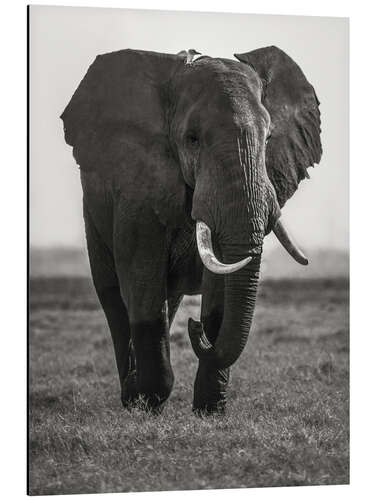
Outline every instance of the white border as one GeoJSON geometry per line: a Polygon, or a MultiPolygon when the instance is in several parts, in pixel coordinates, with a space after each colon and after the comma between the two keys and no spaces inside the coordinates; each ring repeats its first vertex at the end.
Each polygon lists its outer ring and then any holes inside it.
{"type": "MultiPolygon", "coordinates": [[[[372,317],[374,294],[372,283],[374,278],[373,240],[374,192],[374,160],[371,151],[374,142],[373,105],[371,101],[374,84],[374,14],[370,1],[330,2],[323,0],[307,2],[285,0],[250,3],[245,1],[193,0],[176,2],[163,0],[105,1],[91,1],[45,2],[41,0],[36,4],[108,7],[147,8],[296,15],[309,15],[350,17],[351,47],[351,318],[351,485],[334,487],[309,487],[211,491],[195,493],[189,492],[166,492],[147,494],[126,494],[128,498],[160,498],[164,496],[183,498],[198,498],[201,494],[206,498],[225,498],[230,495],[239,498],[300,498],[335,498],[367,497],[369,492],[374,490],[373,480],[374,420],[373,386],[374,344],[375,331],[372,317]]],[[[1,472],[1,493],[4,498],[19,498],[25,496],[26,423],[25,409],[26,405],[26,350],[25,346],[26,312],[26,226],[25,222],[26,206],[26,127],[25,120],[26,98],[26,2],[22,0],[2,3],[1,62],[2,107],[0,120],[2,144],[1,166],[2,192],[0,199],[2,238],[0,248],[1,278],[1,360],[0,364],[1,396],[0,426],[1,472]]],[[[90,498],[85,494],[79,498],[90,498]]],[[[78,498],[69,495],[64,498],[78,498]]]]}

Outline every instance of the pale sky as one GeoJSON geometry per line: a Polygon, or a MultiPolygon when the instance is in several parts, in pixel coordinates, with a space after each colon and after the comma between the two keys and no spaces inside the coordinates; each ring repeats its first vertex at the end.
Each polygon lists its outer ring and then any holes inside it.
{"type": "MultiPolygon", "coordinates": [[[[349,24],[346,18],[253,15],[93,8],[31,6],[30,14],[30,242],[36,246],[80,246],[85,245],[81,203],[82,196],[78,168],[72,156],[71,148],[65,144],[60,115],[97,54],[128,48],[174,53],[182,49],[193,47],[204,54],[215,57],[234,58],[233,53],[239,53],[270,45],[277,45],[295,60],[314,87],[321,103],[323,157],[318,167],[309,170],[311,179],[302,182],[298,191],[283,209],[284,220],[299,243],[305,249],[330,248],[347,250],[349,245],[348,223],[349,213],[348,82],[349,24]]],[[[266,242],[266,248],[272,248],[274,241],[271,235],[266,242]]]]}

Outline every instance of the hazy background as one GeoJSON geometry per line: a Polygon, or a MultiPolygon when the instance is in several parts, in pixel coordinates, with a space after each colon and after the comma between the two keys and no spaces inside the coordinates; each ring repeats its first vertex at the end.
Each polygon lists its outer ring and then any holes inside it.
{"type": "Polygon", "coordinates": [[[205,55],[232,58],[234,52],[244,52],[268,45],[276,45],[285,51],[299,64],[316,91],[321,104],[323,156],[320,165],[315,169],[308,169],[311,179],[302,182],[298,191],[283,209],[284,217],[297,240],[309,255],[311,264],[308,269],[302,268],[290,260],[271,235],[266,238],[264,275],[275,277],[286,276],[323,276],[348,274],[348,183],[349,179],[348,158],[348,19],[340,18],[253,15],[87,8],[31,6],[30,11],[30,214],[31,274],[84,274],[88,273],[81,205],[81,191],[78,168],[63,137],[62,123],[59,117],[85,73],[97,54],[128,48],[174,53],[184,48],[194,47],[205,55]]]}

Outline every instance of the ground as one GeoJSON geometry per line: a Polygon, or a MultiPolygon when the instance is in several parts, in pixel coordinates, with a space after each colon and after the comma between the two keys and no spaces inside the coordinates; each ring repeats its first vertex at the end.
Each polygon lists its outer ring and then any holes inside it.
{"type": "Polygon", "coordinates": [[[190,346],[187,331],[188,316],[199,318],[199,298],[186,296],[172,327],[171,354],[175,375],[174,390],[161,416],[151,415],[137,408],[130,413],[122,408],[112,346],[106,323],[89,279],[83,278],[31,279],[30,290],[29,491],[33,494],[54,494],[300,485],[349,483],[349,342],[348,281],[344,279],[266,281],[261,284],[252,333],[242,357],[233,368],[226,417],[199,418],[192,413],[192,391],[197,362],[190,346]]]}

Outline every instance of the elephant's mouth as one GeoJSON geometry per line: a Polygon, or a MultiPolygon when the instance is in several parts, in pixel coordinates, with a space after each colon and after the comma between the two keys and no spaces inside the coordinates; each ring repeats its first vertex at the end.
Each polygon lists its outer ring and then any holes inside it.
{"type": "Polygon", "coordinates": [[[225,264],[218,260],[214,253],[210,228],[207,224],[199,220],[196,224],[196,233],[197,245],[200,257],[205,267],[212,272],[216,274],[229,274],[239,270],[248,264],[252,260],[252,256],[249,256],[239,261],[232,264],[225,264]]]}
{"type": "MultiPolygon", "coordinates": [[[[251,262],[253,258],[251,255],[237,262],[229,264],[225,264],[218,260],[214,253],[211,234],[211,231],[208,225],[202,221],[197,221],[196,226],[196,235],[198,251],[203,264],[208,270],[216,274],[229,274],[238,271],[251,262]]],[[[295,242],[286,228],[284,223],[280,217],[274,225],[272,230],[282,245],[286,250],[296,261],[302,265],[308,265],[308,260],[304,254],[295,242]]]]}

